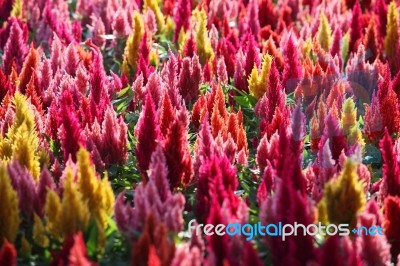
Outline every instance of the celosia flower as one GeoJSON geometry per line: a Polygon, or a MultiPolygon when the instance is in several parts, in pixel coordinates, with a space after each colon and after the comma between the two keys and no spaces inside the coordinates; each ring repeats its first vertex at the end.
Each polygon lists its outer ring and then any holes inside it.
{"type": "Polygon", "coordinates": [[[124,52],[124,58],[122,71],[127,75],[129,74],[129,69],[131,69],[135,70],[137,62],[139,55],[138,56],[140,42],[144,33],[144,29],[143,22],[139,13],[138,12],[134,12],[133,17],[133,30],[131,34],[129,35],[124,52]]]}
{"type": "Polygon", "coordinates": [[[19,208],[28,220],[31,220],[34,209],[35,202],[37,195],[36,196],[35,182],[32,176],[25,167],[23,167],[18,161],[14,161],[9,163],[7,169],[12,182],[13,187],[17,191],[19,200],[19,208]]]}
{"type": "Polygon", "coordinates": [[[14,123],[9,128],[6,137],[3,141],[0,141],[0,158],[7,159],[16,159],[23,166],[25,166],[36,180],[38,179],[40,172],[39,158],[38,151],[39,139],[37,135],[34,113],[26,98],[21,93],[16,93],[13,98],[15,109],[14,123]]]}
{"type": "Polygon", "coordinates": [[[400,219],[399,221],[400,215],[400,198],[397,196],[389,196],[385,199],[384,204],[385,212],[383,225],[385,230],[384,231],[389,243],[391,243],[391,253],[393,257],[399,254],[400,246],[400,219]]]}
{"type": "Polygon", "coordinates": [[[318,32],[318,40],[322,48],[326,51],[327,51],[331,48],[330,47],[332,40],[332,31],[329,23],[324,13],[321,13],[320,20],[320,24],[318,32]]]}
{"type": "Polygon", "coordinates": [[[158,31],[161,32],[163,32],[165,27],[165,19],[161,10],[156,0],[144,0],[144,7],[147,8],[151,9],[154,13],[156,18],[158,31]]]}
{"type": "Polygon", "coordinates": [[[136,148],[136,155],[141,173],[145,175],[149,165],[150,161],[151,155],[155,149],[160,136],[160,132],[159,125],[157,121],[157,115],[153,99],[150,93],[147,91],[146,98],[144,108],[141,113],[139,120],[135,128],[135,135],[138,141],[136,148]]]}
{"type": "Polygon", "coordinates": [[[255,65],[258,70],[260,64],[260,60],[259,51],[256,41],[254,40],[254,36],[250,34],[249,33],[246,37],[247,42],[246,47],[246,51],[245,49],[246,54],[244,67],[245,73],[245,77],[249,77],[255,65]]]}
{"type": "MultiPolygon", "coordinates": [[[[365,264],[372,265],[385,265],[390,264],[391,257],[390,250],[390,245],[384,235],[369,235],[361,234],[356,240],[358,243],[360,250],[362,259],[365,264]]],[[[372,199],[367,205],[366,211],[359,216],[358,221],[358,229],[362,226],[369,228],[373,226],[381,226],[380,221],[381,223],[382,218],[378,208],[377,203],[372,199]],[[373,213],[375,208],[379,212],[373,213]]]]}
{"type": "Polygon", "coordinates": [[[32,47],[31,47],[27,56],[25,60],[24,61],[21,72],[19,78],[19,88],[18,86],[19,91],[23,94],[25,94],[27,87],[27,86],[35,72],[38,67],[39,61],[39,55],[37,51],[32,47]]]}
{"type": "Polygon", "coordinates": [[[192,59],[186,57],[183,59],[182,66],[179,77],[179,80],[177,84],[180,93],[187,104],[191,103],[195,99],[196,99],[199,93],[199,89],[201,82],[202,84],[203,76],[201,66],[199,62],[199,57],[195,54],[192,59]]]}
{"type": "Polygon", "coordinates": [[[61,141],[61,146],[64,152],[64,161],[68,161],[69,155],[76,162],[76,154],[81,146],[85,145],[86,139],[84,134],[80,123],[75,110],[72,103],[72,96],[70,91],[67,88],[63,93],[61,97],[61,107],[59,111],[60,117],[59,138],[61,141]]]}
{"type": "Polygon", "coordinates": [[[0,264],[6,266],[13,266],[17,265],[17,253],[13,244],[9,243],[6,238],[1,246],[0,251],[0,264]]]}
{"type": "Polygon", "coordinates": [[[399,35],[397,30],[398,28],[398,19],[399,15],[397,10],[396,3],[392,1],[389,6],[389,7],[387,15],[387,20],[386,33],[384,45],[386,54],[389,58],[393,56],[394,56],[397,43],[398,43],[399,35]]]}
{"type": "Polygon", "coordinates": [[[325,186],[323,199],[318,203],[319,220],[323,223],[327,224],[329,223],[340,224],[344,223],[349,225],[353,229],[357,222],[356,217],[357,213],[359,213],[364,209],[366,201],[362,185],[358,178],[356,170],[356,163],[348,159],[345,164],[344,169],[336,180],[332,180],[325,186]]]}
{"type": "Polygon", "coordinates": [[[52,258],[51,263],[53,265],[67,265],[78,266],[83,265],[90,266],[94,266],[99,265],[89,260],[84,239],[82,232],[78,232],[77,234],[71,235],[65,240],[61,250],[52,254],[52,258]]]}
{"type": "Polygon", "coordinates": [[[163,145],[164,151],[166,156],[166,160],[169,172],[168,175],[168,179],[170,183],[171,189],[175,189],[181,186],[186,187],[190,182],[192,178],[193,172],[193,167],[191,158],[190,153],[188,147],[188,142],[186,137],[187,127],[187,112],[184,106],[177,115],[176,119],[170,126],[163,145]]]}
{"type": "Polygon", "coordinates": [[[60,207],[58,207],[55,199],[56,195],[49,192],[47,197],[54,198],[55,202],[49,201],[46,200],[46,215],[47,221],[55,227],[53,234],[62,237],[85,229],[89,223],[90,215],[88,204],[83,199],[82,193],[78,189],[78,185],[74,183],[72,170],[67,168],[65,171],[67,172],[66,178],[63,185],[63,193],[60,207]],[[50,210],[51,204],[55,203],[55,210],[50,210]]]}
{"type": "Polygon", "coordinates": [[[82,196],[82,201],[87,203],[88,209],[91,215],[91,218],[96,220],[102,228],[105,229],[108,222],[106,218],[112,214],[114,202],[114,195],[110,184],[108,181],[107,176],[101,179],[97,176],[94,168],[90,160],[89,152],[81,148],[77,155],[77,164],[78,162],[77,177],[78,187],[80,192],[82,196]]]}
{"type": "MultiPolygon", "coordinates": [[[[0,209],[0,243],[3,243],[4,238],[5,239],[13,243],[16,238],[20,222],[19,211],[19,200],[17,192],[13,189],[10,178],[3,163],[0,163],[0,202],[2,203],[2,207],[0,209]]],[[[4,241],[5,245],[8,243],[4,241]]],[[[1,255],[0,258],[4,258],[1,255]]]]}
{"type": "Polygon", "coordinates": [[[172,105],[168,92],[164,91],[163,99],[159,110],[159,120],[160,130],[165,139],[168,132],[168,131],[172,124],[176,119],[176,111],[174,107],[172,105]]]}
{"type": "Polygon", "coordinates": [[[351,24],[350,39],[349,47],[350,51],[355,51],[359,40],[362,36],[362,29],[361,18],[362,14],[361,7],[359,1],[356,1],[356,2],[353,8],[351,24]]]}
{"type": "Polygon", "coordinates": [[[205,11],[196,9],[194,15],[195,16],[197,20],[196,41],[196,47],[199,58],[200,63],[203,65],[205,64],[207,60],[209,60],[213,57],[214,53],[211,47],[210,42],[207,35],[207,29],[206,25],[207,21],[207,16],[205,11]]]}
{"type": "Polygon", "coordinates": [[[357,250],[357,248],[348,236],[341,237],[338,235],[334,235],[327,238],[322,247],[320,259],[320,264],[323,265],[363,265],[363,261],[361,259],[357,250]]]}
{"type": "Polygon", "coordinates": [[[146,184],[141,183],[135,191],[134,202],[134,207],[124,204],[124,196],[122,192],[117,198],[115,206],[115,216],[118,227],[123,233],[130,237],[135,236],[135,231],[144,227],[147,219],[151,216],[158,223],[163,222],[168,229],[177,232],[182,229],[183,223],[182,213],[185,202],[185,199],[181,193],[172,194],[167,177],[168,173],[168,169],[166,163],[166,159],[161,147],[159,145],[152,155],[150,166],[148,172],[149,180],[146,184]]]}
{"type": "Polygon", "coordinates": [[[47,192],[50,190],[55,190],[55,184],[53,178],[50,173],[45,167],[42,171],[40,176],[38,185],[36,187],[36,195],[35,206],[35,210],[38,215],[42,217],[44,214],[44,210],[46,202],[47,192]]]}
{"type": "MultiPolygon", "coordinates": [[[[296,222],[306,226],[313,223],[314,212],[308,200],[307,196],[296,190],[291,180],[289,175],[282,175],[280,179],[276,179],[276,186],[274,195],[270,198],[263,202],[260,208],[260,221],[265,224],[276,224],[281,221],[284,224],[292,224],[296,222]]],[[[296,236],[289,236],[284,240],[271,236],[267,238],[269,249],[273,255],[272,262],[277,265],[296,264],[306,264],[315,261],[317,253],[313,246],[313,238],[308,235],[299,234],[296,236]]]]}
{"type": "Polygon", "coordinates": [[[380,191],[379,196],[381,201],[383,202],[386,196],[392,195],[393,196],[400,196],[400,166],[397,160],[398,155],[396,151],[393,146],[391,138],[387,130],[385,130],[385,133],[379,144],[381,151],[383,163],[382,171],[383,175],[382,180],[383,180],[380,186],[380,191]]]}
{"type": "Polygon", "coordinates": [[[259,75],[257,67],[254,67],[251,73],[248,81],[250,94],[254,96],[257,100],[258,99],[265,94],[264,93],[268,90],[267,83],[269,80],[268,78],[271,65],[272,61],[272,57],[267,54],[263,57],[263,61],[261,69],[261,73],[259,75]]]}
{"type": "Polygon", "coordinates": [[[302,70],[301,65],[299,61],[296,43],[294,39],[293,34],[290,34],[289,38],[288,38],[284,52],[284,70],[282,74],[282,84],[288,93],[294,91],[298,83],[302,77],[302,70]]]}
{"type": "Polygon", "coordinates": [[[146,220],[145,225],[143,232],[138,240],[134,242],[132,249],[131,261],[134,266],[145,265],[170,265],[175,253],[175,244],[168,236],[168,231],[164,224],[158,222],[154,219],[154,215],[150,214],[146,220]]]}
{"type": "Polygon", "coordinates": [[[174,10],[174,19],[176,27],[175,28],[174,36],[173,40],[176,41],[181,31],[187,31],[190,25],[191,2],[192,1],[186,0],[181,0],[176,2],[174,10]]]}
{"type": "Polygon", "coordinates": [[[217,199],[221,206],[225,200],[229,202],[229,211],[233,217],[239,217],[238,211],[240,204],[240,200],[234,193],[238,185],[236,174],[234,169],[225,155],[219,157],[214,155],[205,160],[203,165],[201,165],[199,171],[198,184],[196,198],[197,199],[196,210],[197,217],[199,217],[199,221],[205,221],[209,215],[212,205],[213,198],[217,199]]]}
{"type": "Polygon", "coordinates": [[[4,48],[4,51],[2,59],[4,71],[8,76],[11,72],[13,63],[17,64],[16,65],[16,69],[18,73],[21,69],[26,55],[28,51],[28,48],[26,42],[28,38],[27,34],[24,34],[23,30],[19,22],[16,19],[11,21],[10,35],[4,48]]]}
{"type": "Polygon", "coordinates": [[[38,245],[43,248],[47,248],[49,245],[49,240],[45,233],[45,228],[39,216],[35,214],[34,213],[34,217],[33,234],[33,239],[37,245],[38,243],[38,245]]]}

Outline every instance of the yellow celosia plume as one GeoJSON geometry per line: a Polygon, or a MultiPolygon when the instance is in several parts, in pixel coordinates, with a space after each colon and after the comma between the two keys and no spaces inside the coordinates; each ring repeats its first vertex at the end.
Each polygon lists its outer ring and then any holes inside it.
{"type": "Polygon", "coordinates": [[[138,55],[140,43],[144,34],[144,27],[142,18],[140,14],[136,11],[135,11],[132,18],[133,22],[133,29],[132,33],[128,37],[124,52],[124,55],[122,69],[123,73],[129,75],[130,69],[135,70],[136,68],[136,63],[138,59],[138,55]]]}
{"type": "Polygon", "coordinates": [[[330,45],[332,41],[332,31],[329,23],[324,13],[321,13],[320,20],[320,25],[319,27],[317,37],[318,35],[318,40],[322,48],[326,51],[328,51],[330,47],[330,45]]]}
{"type": "Polygon", "coordinates": [[[336,224],[349,224],[350,228],[352,228],[356,225],[357,219],[357,214],[361,212],[364,208],[366,203],[366,198],[364,194],[363,185],[357,174],[357,164],[349,158],[345,164],[344,168],[337,179],[329,181],[325,186],[324,195],[318,206],[318,213],[319,221],[325,224],[331,223],[336,224]]]}
{"type": "Polygon", "coordinates": [[[67,235],[81,231],[85,230],[89,222],[90,215],[89,210],[87,205],[87,201],[83,200],[82,193],[78,189],[78,185],[74,183],[72,169],[68,169],[67,176],[64,185],[64,190],[62,199],[61,204],[61,212],[58,214],[61,216],[59,222],[59,228],[62,236],[67,235]]]}
{"type": "Polygon", "coordinates": [[[90,160],[90,155],[88,151],[81,147],[77,155],[77,166],[76,177],[71,165],[67,165],[65,172],[64,192],[61,200],[57,193],[53,191],[49,191],[47,195],[45,208],[47,224],[46,222],[46,229],[54,239],[61,239],[66,235],[80,231],[85,231],[88,227],[91,221],[97,222],[98,230],[99,249],[105,242],[105,230],[108,225],[108,217],[112,216],[114,203],[114,195],[110,184],[107,177],[101,179],[97,177],[94,167],[90,160]]]}
{"type": "Polygon", "coordinates": [[[41,247],[45,248],[49,246],[49,238],[47,237],[45,228],[40,218],[37,214],[34,214],[33,236],[33,240],[41,247]]]}
{"type": "Polygon", "coordinates": [[[22,18],[23,16],[23,1],[21,0],[16,0],[13,5],[12,8],[10,15],[13,17],[22,18]]]}
{"type": "Polygon", "coordinates": [[[45,211],[47,220],[46,227],[47,230],[51,235],[53,239],[60,239],[61,230],[60,225],[61,214],[62,210],[61,201],[58,195],[55,191],[49,190],[46,196],[46,198],[45,211]]]}
{"type": "Polygon", "coordinates": [[[392,57],[395,53],[396,47],[398,40],[399,36],[398,35],[398,17],[399,15],[394,1],[392,1],[389,6],[388,10],[387,19],[386,31],[386,35],[384,43],[385,50],[388,57],[392,57]]]}
{"type": "Polygon", "coordinates": [[[267,86],[268,76],[272,61],[272,56],[265,54],[263,58],[263,61],[261,71],[259,75],[258,70],[256,66],[255,65],[250,75],[248,83],[249,83],[249,93],[257,99],[261,98],[267,90],[267,86]]]}
{"type": "Polygon", "coordinates": [[[342,106],[342,111],[341,120],[343,128],[346,134],[348,134],[350,130],[356,123],[356,109],[354,101],[350,98],[349,98],[345,100],[342,106]]]}
{"type": "Polygon", "coordinates": [[[4,239],[6,239],[10,242],[14,242],[17,234],[20,222],[19,213],[18,201],[18,196],[16,192],[13,188],[5,166],[1,161],[0,164],[0,247],[4,239]]]}
{"type": "Polygon", "coordinates": [[[0,159],[7,160],[16,159],[21,165],[26,167],[37,182],[40,172],[40,165],[39,161],[40,157],[39,144],[39,139],[37,135],[36,126],[34,116],[34,112],[31,106],[25,96],[17,92],[14,96],[13,101],[15,108],[15,115],[14,122],[9,129],[5,137],[0,137],[0,159]]]}
{"type": "Polygon", "coordinates": [[[343,35],[342,41],[341,54],[344,61],[345,62],[347,62],[349,55],[349,48],[350,34],[348,30],[344,36],[343,35]]]}
{"type": "Polygon", "coordinates": [[[357,113],[356,107],[354,102],[352,98],[347,98],[344,102],[342,106],[341,123],[345,134],[346,134],[349,145],[354,145],[352,144],[358,143],[361,147],[365,144],[361,131],[358,125],[356,117],[357,113]]]}
{"type": "Polygon", "coordinates": [[[107,216],[112,214],[113,207],[114,203],[114,195],[111,186],[106,177],[102,180],[97,177],[93,166],[90,160],[90,155],[88,151],[82,148],[77,154],[78,166],[78,181],[79,189],[83,196],[83,200],[87,202],[89,210],[93,218],[94,218],[105,228],[107,224],[107,216]]]}
{"type": "Polygon", "coordinates": [[[196,47],[199,58],[201,64],[204,65],[207,59],[210,61],[214,54],[210,41],[208,37],[207,28],[207,17],[206,13],[203,9],[201,10],[196,9],[194,12],[194,16],[197,20],[197,27],[195,39],[196,41],[196,47]]]}

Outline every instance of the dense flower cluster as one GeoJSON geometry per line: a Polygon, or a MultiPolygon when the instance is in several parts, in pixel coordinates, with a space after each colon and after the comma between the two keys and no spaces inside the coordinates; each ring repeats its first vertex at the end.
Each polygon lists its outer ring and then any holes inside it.
{"type": "Polygon", "coordinates": [[[99,265],[130,261],[132,265],[385,265],[400,264],[400,70],[399,6],[396,1],[374,0],[316,1],[304,0],[207,0],[201,1],[179,0],[71,0],[0,0],[0,266],[27,262],[56,265],[99,265]],[[245,235],[201,236],[187,231],[187,223],[193,219],[202,224],[254,223],[349,224],[350,228],[382,226],[385,235],[291,235],[283,241],[280,237],[258,236],[247,242],[245,235]]]}

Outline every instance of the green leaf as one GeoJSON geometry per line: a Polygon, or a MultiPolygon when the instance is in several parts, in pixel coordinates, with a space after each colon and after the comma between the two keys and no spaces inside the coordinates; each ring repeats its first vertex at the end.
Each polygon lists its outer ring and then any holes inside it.
{"type": "Polygon", "coordinates": [[[89,228],[89,234],[88,239],[86,244],[87,246],[88,253],[90,257],[95,257],[97,251],[98,237],[99,232],[98,231],[98,227],[96,221],[92,220],[91,220],[89,228]]]}

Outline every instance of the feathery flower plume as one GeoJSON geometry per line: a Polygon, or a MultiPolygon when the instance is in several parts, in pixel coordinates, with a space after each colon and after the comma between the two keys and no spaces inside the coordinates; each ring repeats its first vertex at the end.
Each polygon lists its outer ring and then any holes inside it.
{"type": "Polygon", "coordinates": [[[17,20],[12,20],[11,25],[9,37],[5,45],[2,59],[4,72],[8,75],[11,74],[13,64],[16,64],[16,69],[17,73],[19,73],[23,65],[24,60],[26,55],[28,51],[28,48],[26,43],[28,38],[27,34],[25,34],[20,24],[17,20]]]}
{"type": "Polygon", "coordinates": [[[250,94],[256,98],[257,99],[261,98],[268,89],[267,86],[268,77],[271,66],[272,60],[272,56],[271,56],[267,54],[263,56],[263,61],[260,74],[259,73],[257,68],[255,65],[251,73],[248,81],[250,94]]]}
{"type": "MultiPolygon", "coordinates": [[[[0,225],[1,223],[0,232],[0,245],[6,243],[2,240],[8,241],[12,243],[15,241],[20,222],[19,209],[19,200],[17,192],[14,189],[12,185],[11,180],[3,163],[0,163],[0,202],[2,203],[2,207],[0,209],[0,225]]],[[[1,255],[0,258],[4,258],[1,255]]]]}
{"type": "Polygon", "coordinates": [[[318,216],[320,221],[325,224],[331,223],[338,224],[345,223],[350,225],[350,228],[354,228],[357,222],[357,214],[361,212],[364,209],[366,200],[363,191],[363,187],[358,177],[356,170],[356,163],[349,159],[345,163],[344,169],[336,180],[332,180],[325,186],[323,199],[318,203],[318,216]]]}
{"type": "Polygon", "coordinates": [[[90,83],[91,87],[90,92],[90,109],[93,116],[99,121],[103,121],[105,111],[106,107],[110,102],[109,94],[108,89],[108,79],[105,73],[103,63],[103,59],[100,51],[97,46],[92,47],[93,59],[92,66],[90,70],[90,83]]]}
{"type": "MultiPolygon", "coordinates": [[[[260,221],[267,224],[282,222],[284,224],[292,224],[295,222],[300,223],[306,226],[313,223],[314,211],[311,206],[306,195],[304,195],[299,191],[297,191],[288,175],[284,175],[280,178],[276,179],[276,183],[275,193],[270,198],[263,202],[260,208],[260,221]]],[[[290,236],[283,242],[281,238],[271,237],[267,238],[269,250],[273,256],[271,261],[276,265],[283,265],[306,264],[316,260],[317,252],[313,246],[313,238],[305,234],[299,234],[296,236],[290,236]]]]}
{"type": "Polygon", "coordinates": [[[326,51],[328,51],[332,42],[332,31],[329,23],[324,13],[321,13],[320,18],[320,25],[318,31],[318,40],[322,48],[326,51]]]}
{"type": "Polygon", "coordinates": [[[76,154],[81,146],[84,146],[86,142],[86,138],[81,127],[78,117],[74,109],[72,101],[72,96],[70,91],[67,89],[63,92],[62,96],[60,105],[61,105],[59,113],[60,121],[60,125],[58,134],[61,141],[61,146],[64,152],[64,161],[66,162],[71,155],[72,160],[76,162],[76,154]]]}
{"type": "Polygon", "coordinates": [[[139,58],[139,48],[142,37],[144,34],[144,27],[142,19],[139,13],[135,11],[132,16],[133,20],[133,27],[132,25],[133,31],[129,36],[125,47],[124,54],[123,64],[122,69],[124,74],[128,75],[131,69],[136,71],[138,56],[139,58]]]}
{"type": "Polygon", "coordinates": [[[79,61],[79,57],[74,44],[72,43],[70,43],[67,47],[64,53],[64,59],[63,57],[64,65],[65,69],[68,74],[74,77],[76,74],[77,69],[79,61]]]}
{"type": "Polygon", "coordinates": [[[372,19],[369,24],[368,28],[366,32],[363,40],[363,44],[365,48],[370,50],[371,51],[371,55],[368,59],[367,58],[368,62],[372,63],[376,60],[375,59],[380,57],[381,49],[381,44],[378,40],[378,34],[375,19],[372,19]]]}
{"type": "Polygon", "coordinates": [[[390,134],[400,131],[400,115],[398,98],[391,85],[390,79],[391,75],[389,65],[386,65],[383,69],[383,79],[379,82],[378,87],[378,95],[379,101],[382,126],[387,128],[390,134]]]}
{"type": "Polygon", "coordinates": [[[175,250],[175,243],[169,239],[168,230],[164,224],[157,221],[152,213],[147,217],[145,224],[143,232],[137,241],[135,241],[132,250],[131,260],[133,266],[148,265],[160,265],[164,266],[171,265],[172,259],[174,258],[175,250]]]}
{"type": "Polygon", "coordinates": [[[385,0],[377,0],[375,4],[374,11],[377,15],[377,21],[378,33],[381,38],[385,37],[386,35],[387,22],[388,8],[387,4],[385,0]]]}
{"type": "Polygon", "coordinates": [[[222,84],[228,84],[228,76],[226,68],[226,66],[225,62],[223,58],[222,58],[218,60],[217,67],[217,73],[218,81],[222,84]]]}
{"type": "Polygon", "coordinates": [[[233,75],[235,87],[240,90],[246,92],[248,91],[247,81],[247,77],[245,73],[245,64],[243,52],[240,49],[236,56],[235,61],[234,75],[233,75]]]}
{"type": "Polygon", "coordinates": [[[164,223],[168,229],[177,232],[182,230],[183,224],[182,214],[185,202],[184,196],[180,193],[172,194],[169,183],[167,178],[168,170],[164,153],[161,146],[158,146],[152,155],[148,172],[149,180],[146,184],[141,183],[136,190],[134,198],[134,207],[124,203],[124,192],[117,197],[115,207],[115,218],[119,229],[128,237],[132,237],[136,231],[146,226],[146,221],[151,216],[158,223],[164,223]]]}
{"type": "Polygon", "coordinates": [[[37,196],[35,186],[35,182],[32,176],[25,167],[24,167],[17,161],[13,161],[8,164],[7,168],[13,187],[17,191],[19,200],[19,209],[25,216],[29,220],[31,220],[35,205],[35,201],[37,196]]]}
{"type": "Polygon", "coordinates": [[[207,16],[205,10],[200,10],[196,9],[194,12],[194,16],[195,16],[197,20],[196,41],[196,47],[199,58],[200,63],[203,65],[214,56],[214,53],[211,46],[210,41],[207,35],[207,16]]]}
{"type": "Polygon", "coordinates": [[[58,252],[54,252],[52,255],[51,265],[69,265],[76,266],[80,265],[93,266],[97,266],[98,264],[94,262],[90,261],[87,251],[84,238],[82,233],[80,230],[77,234],[71,235],[65,240],[61,250],[58,252]]]}
{"type": "Polygon", "coordinates": [[[334,235],[327,238],[322,247],[320,259],[320,264],[323,265],[363,265],[363,264],[354,244],[348,236],[341,237],[338,235],[334,235]],[[336,254],[333,257],[332,254],[336,254]]]}
{"type": "Polygon", "coordinates": [[[387,130],[386,129],[384,135],[380,142],[380,147],[382,156],[383,164],[382,170],[383,174],[382,180],[383,180],[380,186],[380,191],[379,196],[382,203],[386,196],[390,195],[395,196],[400,196],[400,166],[397,160],[398,155],[394,146],[393,146],[391,138],[387,130]]]}
{"type": "Polygon", "coordinates": [[[235,170],[229,162],[225,155],[219,157],[212,154],[209,158],[205,158],[204,163],[199,167],[198,188],[196,195],[197,202],[196,207],[196,214],[200,221],[206,221],[207,217],[209,217],[213,205],[212,203],[214,197],[221,206],[226,199],[229,203],[229,211],[234,217],[238,216],[238,210],[240,203],[240,199],[235,195],[234,191],[237,189],[238,183],[235,170]]]}
{"type": "Polygon", "coordinates": [[[34,74],[34,73],[38,67],[39,63],[39,55],[37,51],[32,47],[31,47],[27,56],[23,64],[23,65],[19,78],[19,88],[18,86],[19,91],[23,94],[25,94],[27,87],[27,86],[34,74]]]}
{"type": "Polygon", "coordinates": [[[391,245],[391,253],[393,257],[399,254],[400,250],[400,197],[396,196],[388,196],[384,202],[384,207],[385,211],[384,216],[384,221],[383,225],[385,234],[388,240],[391,245]]]}
{"type": "MultiPolygon", "coordinates": [[[[390,250],[390,245],[384,235],[375,235],[377,236],[361,234],[361,236],[356,239],[357,243],[360,247],[361,257],[364,263],[370,265],[386,265],[390,264],[391,257],[390,250]]],[[[358,228],[364,227],[369,228],[373,226],[381,226],[380,222],[382,219],[377,203],[373,200],[368,202],[365,212],[360,215],[358,219],[358,228]],[[377,213],[374,213],[376,209],[377,213]]]]}
{"type": "Polygon", "coordinates": [[[182,30],[185,31],[189,30],[190,22],[191,4],[191,0],[181,0],[176,2],[174,10],[174,19],[176,27],[175,28],[174,37],[173,41],[177,41],[179,35],[182,30]]]}
{"type": "Polygon", "coordinates": [[[182,65],[177,86],[182,97],[185,101],[187,105],[198,97],[200,84],[202,83],[203,77],[198,55],[194,55],[192,59],[185,57],[182,62],[182,65]]]}
{"type": "Polygon", "coordinates": [[[159,110],[159,120],[160,130],[164,138],[165,138],[168,132],[168,131],[172,124],[176,119],[176,111],[174,107],[172,105],[169,95],[167,91],[164,91],[163,99],[159,110]]]}
{"type": "Polygon", "coordinates": [[[399,15],[397,9],[396,4],[393,0],[389,6],[387,15],[387,19],[386,34],[384,42],[384,46],[387,57],[390,58],[394,56],[395,55],[396,47],[398,43],[399,36],[398,29],[398,19],[399,15]]]}
{"type": "Polygon", "coordinates": [[[1,246],[0,251],[0,264],[6,266],[13,266],[17,265],[17,253],[13,244],[12,244],[6,239],[5,239],[1,246]]]}
{"type": "Polygon", "coordinates": [[[155,0],[144,0],[144,7],[150,9],[154,12],[156,18],[158,31],[161,32],[163,32],[166,25],[165,24],[165,19],[157,1],[155,0]]]}
{"type": "Polygon", "coordinates": [[[249,32],[251,32],[253,36],[258,36],[258,35],[260,28],[260,23],[258,19],[259,14],[259,10],[258,1],[254,0],[249,0],[249,2],[246,8],[247,10],[246,15],[247,13],[247,24],[249,32]]]}
{"type": "Polygon", "coordinates": [[[172,190],[181,186],[186,187],[190,183],[193,173],[193,167],[191,158],[190,153],[188,147],[188,142],[186,136],[187,128],[187,124],[185,120],[187,120],[187,113],[186,108],[183,107],[179,112],[175,121],[170,126],[163,145],[164,150],[169,171],[168,175],[168,179],[172,190]]]}
{"type": "Polygon", "coordinates": [[[36,212],[41,218],[44,214],[46,201],[47,193],[50,190],[55,190],[56,188],[53,178],[50,172],[45,168],[44,168],[41,173],[38,185],[36,187],[36,191],[35,210],[36,212]]]}
{"type": "Polygon", "coordinates": [[[359,1],[356,1],[356,2],[353,8],[351,24],[350,39],[349,47],[350,51],[356,51],[357,43],[362,36],[362,22],[361,24],[362,14],[361,7],[359,1]]]}
{"type": "Polygon", "coordinates": [[[255,66],[258,69],[260,65],[260,59],[258,46],[255,40],[253,35],[249,34],[246,37],[247,44],[246,45],[246,53],[244,69],[245,71],[245,77],[249,77],[250,76],[252,71],[255,66]]]}
{"type": "Polygon", "coordinates": [[[7,159],[11,158],[16,160],[23,166],[25,166],[36,180],[38,179],[40,172],[39,156],[38,151],[39,143],[39,139],[37,134],[34,110],[23,95],[19,93],[16,93],[13,98],[15,110],[14,122],[9,128],[5,139],[0,142],[0,158],[7,159]]]}
{"type": "Polygon", "coordinates": [[[157,121],[157,115],[154,102],[150,92],[147,92],[144,106],[137,124],[135,128],[135,135],[138,141],[135,152],[138,160],[138,164],[142,175],[146,175],[150,161],[151,155],[154,151],[157,145],[157,142],[160,138],[160,132],[159,125],[157,121]]]}
{"type": "Polygon", "coordinates": [[[286,45],[284,52],[284,68],[282,76],[282,84],[288,93],[292,92],[297,86],[297,84],[302,77],[302,70],[301,65],[299,61],[297,49],[294,38],[292,33],[287,40],[286,45]]]}

